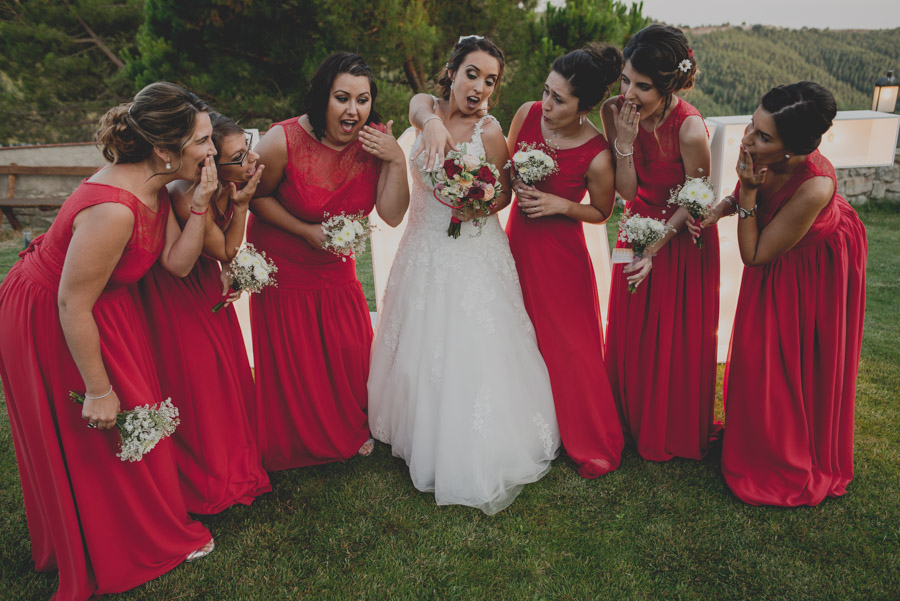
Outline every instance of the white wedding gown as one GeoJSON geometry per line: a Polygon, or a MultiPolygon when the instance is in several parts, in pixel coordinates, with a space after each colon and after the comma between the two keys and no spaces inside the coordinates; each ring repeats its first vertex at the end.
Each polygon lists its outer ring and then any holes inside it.
{"type": "MultiPolygon", "coordinates": [[[[368,383],[370,427],[375,438],[392,446],[393,454],[406,460],[414,486],[423,492],[434,492],[437,505],[458,504],[476,507],[491,516],[513,502],[524,484],[535,482],[546,473],[559,448],[559,436],[548,373],[537,346],[535,332],[524,307],[520,285],[508,242],[496,216],[491,216],[480,230],[470,222],[464,223],[458,240],[447,235],[452,210],[434,199],[432,187],[421,168],[422,157],[409,163],[413,181],[408,224],[390,272],[376,331],[368,383]]],[[[484,117],[476,126],[467,152],[485,157],[480,133],[484,117]]],[[[419,134],[409,155],[414,155],[422,140],[419,134]]]]}

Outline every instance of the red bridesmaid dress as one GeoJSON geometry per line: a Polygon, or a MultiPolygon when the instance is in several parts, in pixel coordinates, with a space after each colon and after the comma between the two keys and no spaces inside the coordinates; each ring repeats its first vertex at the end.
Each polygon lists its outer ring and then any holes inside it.
{"type": "MultiPolygon", "coordinates": [[[[567,454],[578,466],[578,473],[585,478],[595,478],[619,467],[624,441],[603,359],[603,338],[599,301],[593,267],[587,249],[582,222],[560,215],[531,219],[522,216],[515,198],[506,229],[521,285],[526,309],[535,327],[539,348],[548,368],[561,438],[567,454]]],[[[596,155],[610,147],[602,135],[598,135],[579,147],[552,151],[560,170],[534,185],[540,190],[579,203],[585,195],[587,168],[596,155]]],[[[516,149],[522,144],[545,145],[541,130],[542,104],[536,101],[530,109],[516,140],[516,149]]]]}
{"type": "MultiPolygon", "coordinates": [[[[854,403],[864,321],[866,256],[868,248],[865,229],[849,202],[835,192],[831,202],[821,211],[808,232],[794,247],[768,264],[744,268],[725,379],[726,430],[721,465],[726,482],[736,496],[747,503],[786,506],[817,505],[826,497],[842,496],[853,476],[854,403]]],[[[757,224],[760,232],[792,197],[801,184],[811,178],[825,176],[835,181],[834,167],[817,150],[770,199],[758,196],[757,224]]]]}
{"type": "Polygon", "coordinates": [[[81,417],[81,407],[68,399],[69,390],[84,392],[84,384],[64,338],[57,307],[58,286],[72,233],[72,221],[81,210],[101,203],[114,202],[128,206],[134,215],[134,231],[107,285],[93,307],[104,364],[124,410],[163,400],[146,332],[128,289],[155,263],[163,246],[169,207],[168,193],[161,190],[157,214],[125,190],[86,181],[67,199],[48,233],[35,239],[0,287],[0,368],[21,480],[34,560],[37,571],[59,570],[59,587],[53,599],[83,601],[95,595],[125,591],[169,571],[212,538],[206,528],[189,518],[179,485],[171,440],[164,440],[140,462],[122,462],[116,455],[120,435],[114,430],[92,431],[81,417]]]}
{"type": "MultiPolygon", "coordinates": [[[[651,272],[633,294],[629,292],[623,264],[613,265],[607,329],[606,365],[624,429],[632,438],[640,455],[647,460],[666,461],[674,457],[701,459],[706,452],[711,437],[717,434],[720,427],[714,420],[719,282],[720,274],[718,235],[715,226],[702,230],[703,249],[697,249],[686,226],[655,255],[651,272]]],[[[680,98],[678,104],[653,133],[641,127],[634,145],[634,161],[638,184],[637,197],[626,205],[633,214],[667,220],[677,208],[666,204],[671,190],[686,180],[680,151],[679,132],[685,119],[700,112],[680,98]]],[[[616,247],[631,247],[618,240],[616,247]]]]}
{"type": "MultiPolygon", "coordinates": [[[[268,475],[262,467],[260,456],[247,414],[247,408],[255,403],[255,387],[240,327],[231,304],[214,314],[210,308],[222,299],[221,269],[217,260],[201,255],[189,275],[184,278],[173,276],[157,262],[135,288],[138,304],[153,334],[150,340],[159,373],[163,397],[171,397],[180,414],[181,424],[173,436],[181,486],[188,511],[200,514],[215,514],[237,503],[249,506],[258,495],[271,491],[268,475]]],[[[222,216],[211,203],[216,225],[225,229],[233,212],[230,208],[222,216]]]]}
{"type": "MultiPolygon", "coordinates": [[[[251,214],[246,239],[273,260],[278,268],[276,285],[251,296],[250,305],[257,395],[255,411],[251,413],[265,468],[270,471],[338,461],[354,456],[369,437],[367,414],[367,384],[370,350],[373,333],[367,302],[356,274],[355,261],[309,245],[306,241],[251,214]]],[[[303,221],[318,223],[326,219],[326,215],[369,213],[374,208],[380,161],[365,151],[358,140],[337,151],[323,145],[294,118],[277,124],[285,129],[288,162],[276,195],[284,208],[303,221]]]]}

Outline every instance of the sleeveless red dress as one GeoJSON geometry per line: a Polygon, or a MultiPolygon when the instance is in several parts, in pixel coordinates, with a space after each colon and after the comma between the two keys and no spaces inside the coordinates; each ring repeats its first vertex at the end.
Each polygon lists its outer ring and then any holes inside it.
{"type": "MultiPolygon", "coordinates": [[[[255,411],[251,413],[265,468],[270,471],[338,461],[354,456],[369,436],[367,413],[367,382],[373,329],[365,296],[356,275],[355,262],[311,246],[304,240],[251,214],[246,239],[273,260],[278,268],[276,285],[251,296],[250,305],[257,397],[255,411]]],[[[293,118],[276,124],[285,128],[288,164],[276,194],[280,203],[297,218],[313,223],[323,222],[328,215],[370,213],[374,207],[381,162],[365,151],[358,139],[338,152],[319,142],[293,118]]]]}
{"type": "MultiPolygon", "coordinates": [[[[172,275],[157,262],[135,288],[138,304],[153,335],[149,338],[158,369],[163,397],[171,397],[180,414],[181,424],[173,436],[181,486],[188,509],[191,513],[208,514],[217,513],[237,503],[248,505],[259,495],[271,490],[268,476],[262,467],[258,448],[247,415],[247,407],[255,402],[255,386],[237,316],[231,304],[215,314],[210,308],[222,299],[219,262],[201,254],[190,273],[184,279],[172,275]]],[[[224,230],[233,214],[230,206],[223,216],[211,205],[216,225],[224,230]]]]}
{"type": "MultiPolygon", "coordinates": [[[[535,327],[539,348],[548,368],[561,438],[567,454],[578,466],[579,474],[587,478],[597,477],[618,468],[624,441],[603,359],[603,337],[596,281],[581,222],[559,215],[530,219],[522,215],[515,198],[506,229],[522,289],[525,307],[535,327]]],[[[585,173],[595,156],[610,147],[602,135],[598,135],[579,147],[552,151],[560,170],[534,185],[540,190],[580,203],[586,191],[585,173]]],[[[530,109],[516,140],[516,149],[522,144],[537,144],[545,147],[541,127],[542,104],[536,101],[530,109]]]]}
{"type": "MultiPolygon", "coordinates": [[[[736,496],[747,503],[785,506],[816,505],[828,496],[842,496],[853,476],[854,404],[864,319],[867,242],[865,229],[849,202],[835,192],[831,202],[821,211],[808,232],[794,247],[768,264],[744,268],[725,379],[726,430],[721,463],[725,480],[736,496]]],[[[770,199],[758,195],[757,222],[760,232],[793,196],[801,184],[811,178],[824,176],[836,181],[833,166],[817,150],[770,199]]]]}
{"type": "Polygon", "coordinates": [[[128,206],[134,214],[134,231],[107,285],[92,308],[99,333],[103,361],[124,410],[163,400],[146,333],[128,288],[148,270],[162,251],[169,208],[168,193],[161,191],[158,214],[123,189],[85,181],[66,201],[47,233],[35,239],[0,287],[0,368],[21,480],[35,566],[38,571],[59,570],[59,587],[53,599],[83,601],[95,595],[125,591],[165,573],[184,561],[186,554],[204,545],[211,537],[205,527],[189,518],[179,486],[171,440],[164,440],[140,462],[122,462],[117,456],[119,436],[115,430],[98,431],[87,428],[81,417],[81,407],[67,398],[70,390],[84,392],[84,384],[64,338],[57,307],[58,288],[72,232],[72,221],[81,210],[101,203],[114,202],[128,206]]]}
{"type": "MultiPolygon", "coordinates": [[[[698,250],[685,227],[656,254],[650,273],[633,294],[629,292],[623,264],[613,265],[607,329],[606,364],[624,429],[632,437],[641,456],[653,461],[666,461],[675,456],[700,460],[706,453],[710,437],[718,432],[719,425],[714,422],[719,283],[720,273],[718,236],[716,227],[704,228],[702,234],[703,248],[698,250]]],[[[641,127],[634,145],[634,161],[638,184],[637,196],[627,206],[634,214],[667,220],[677,208],[666,204],[671,190],[686,180],[680,149],[679,132],[685,119],[700,113],[681,98],[673,111],[654,133],[641,127]]],[[[631,246],[617,240],[617,248],[631,246]]]]}

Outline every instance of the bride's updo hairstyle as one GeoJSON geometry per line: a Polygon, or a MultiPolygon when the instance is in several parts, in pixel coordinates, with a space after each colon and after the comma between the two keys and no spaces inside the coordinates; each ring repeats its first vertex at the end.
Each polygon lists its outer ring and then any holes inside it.
{"type": "Polygon", "coordinates": [[[625,61],[629,61],[634,70],[650,78],[660,94],[666,97],[663,114],[668,109],[672,95],[679,91],[692,88],[699,71],[693,53],[683,32],[676,28],[659,24],[653,24],[637,32],[623,51],[625,61]]]}
{"type": "Polygon", "coordinates": [[[443,100],[449,100],[450,96],[452,80],[466,57],[472,52],[483,51],[496,59],[500,67],[495,91],[489,102],[491,106],[498,96],[500,82],[505,66],[505,58],[501,49],[489,39],[481,36],[472,35],[461,38],[454,47],[450,57],[442,70],[438,80],[438,85],[443,100]]]}
{"type": "Polygon", "coordinates": [[[95,134],[95,141],[99,145],[106,160],[115,164],[138,163],[150,158],[154,148],[166,150],[181,156],[182,150],[189,141],[195,129],[197,113],[209,111],[207,104],[196,95],[182,87],[168,82],[155,82],[144,87],[134,98],[133,102],[121,104],[109,110],[101,117],[99,128],[95,134]]]}
{"type": "Polygon", "coordinates": [[[355,76],[367,77],[370,88],[370,111],[365,125],[381,122],[381,118],[375,109],[375,103],[378,93],[377,86],[370,68],[361,56],[349,52],[341,51],[332,54],[321,63],[310,81],[309,87],[304,99],[304,107],[316,138],[321,141],[325,134],[327,107],[335,79],[341,74],[345,73],[355,76]]]}
{"type": "Polygon", "coordinates": [[[829,130],[837,111],[836,103],[832,93],[818,83],[803,81],[792,84],[777,86],[764,95],[761,102],[762,108],[772,115],[777,130],[786,150],[794,154],[801,155],[810,154],[818,148],[823,134],[829,130]]]}
{"type": "Polygon", "coordinates": [[[557,58],[553,63],[552,70],[567,79],[573,95],[578,98],[578,111],[590,111],[607,97],[611,85],[620,77],[624,62],[622,52],[613,46],[600,43],[591,43],[582,48],[557,58]]]}

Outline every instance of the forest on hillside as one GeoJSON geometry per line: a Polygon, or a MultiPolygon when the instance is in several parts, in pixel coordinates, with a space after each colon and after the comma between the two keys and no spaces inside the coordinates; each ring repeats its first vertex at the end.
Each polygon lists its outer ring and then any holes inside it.
{"type": "MultiPolygon", "coordinates": [[[[315,66],[333,50],[344,49],[361,53],[373,67],[379,82],[378,111],[397,122],[394,132],[406,127],[407,100],[418,91],[433,91],[434,79],[458,35],[477,33],[492,37],[507,53],[507,68],[493,113],[505,124],[524,101],[539,99],[542,83],[554,58],[595,39],[623,47],[634,32],[652,21],[640,5],[627,5],[617,0],[570,0],[563,6],[537,11],[537,0],[459,0],[451,4],[437,0],[283,0],[277,4],[241,0],[0,0],[0,145],[88,141],[99,117],[108,107],[127,100],[147,82],[163,79],[184,85],[247,127],[267,128],[270,123],[303,112],[302,99],[315,66]]],[[[773,85],[805,79],[819,81],[834,92],[841,110],[870,108],[874,80],[900,65],[900,29],[866,31],[790,30],[757,26],[686,30],[702,72],[696,87],[685,95],[706,116],[752,113],[761,95],[773,85]]]]}
{"type": "Polygon", "coordinates": [[[829,88],[835,95],[839,110],[871,109],[874,82],[889,69],[897,70],[900,65],[900,29],[860,31],[849,31],[806,29],[792,30],[760,26],[746,27],[723,27],[712,30],[686,31],[699,62],[702,73],[695,88],[687,97],[705,116],[747,114],[753,111],[762,95],[774,85],[803,80],[815,81],[829,88]]]}

